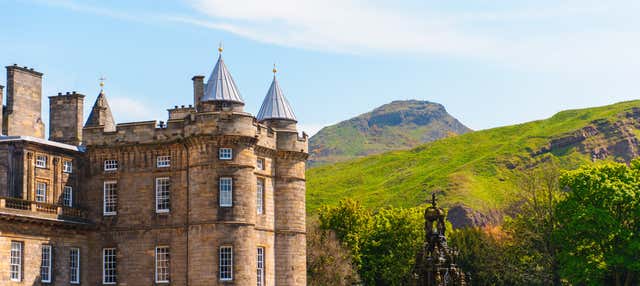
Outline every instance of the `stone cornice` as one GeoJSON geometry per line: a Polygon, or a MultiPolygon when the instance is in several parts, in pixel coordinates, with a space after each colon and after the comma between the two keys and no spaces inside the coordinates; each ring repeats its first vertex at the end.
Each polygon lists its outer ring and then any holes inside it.
{"type": "Polygon", "coordinates": [[[292,160],[296,160],[305,161],[308,159],[309,155],[308,153],[294,151],[290,151],[278,150],[277,153],[277,158],[279,159],[292,160]]]}

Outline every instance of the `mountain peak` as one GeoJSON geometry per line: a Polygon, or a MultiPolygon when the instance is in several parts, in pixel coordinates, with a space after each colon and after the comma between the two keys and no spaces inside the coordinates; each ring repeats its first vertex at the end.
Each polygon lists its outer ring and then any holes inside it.
{"type": "Polygon", "coordinates": [[[434,102],[418,100],[397,100],[378,107],[371,111],[331,126],[325,127],[310,139],[310,166],[321,165],[394,150],[409,149],[424,143],[451,136],[472,131],[446,112],[443,105],[434,102]]]}

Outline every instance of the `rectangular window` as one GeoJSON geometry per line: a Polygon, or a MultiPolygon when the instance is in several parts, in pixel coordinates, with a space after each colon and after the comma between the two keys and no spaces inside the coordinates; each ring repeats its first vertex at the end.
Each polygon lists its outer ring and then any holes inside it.
{"type": "Polygon", "coordinates": [[[219,179],[219,193],[220,207],[230,207],[233,205],[232,200],[233,194],[233,187],[232,178],[228,177],[223,177],[219,179]]]}
{"type": "Polygon", "coordinates": [[[64,161],[63,164],[63,172],[66,173],[72,173],[73,169],[73,166],[72,161],[64,161]]]}
{"type": "Polygon", "coordinates": [[[22,281],[22,258],[23,242],[13,241],[11,242],[10,259],[10,277],[11,281],[22,281]]]}
{"type": "Polygon", "coordinates": [[[51,245],[42,245],[41,252],[41,269],[40,274],[41,282],[46,283],[50,283],[51,281],[52,256],[52,254],[51,245]]]}
{"type": "Polygon", "coordinates": [[[156,283],[169,283],[170,279],[170,256],[169,247],[156,247],[155,257],[156,261],[156,283]]]}
{"type": "Polygon", "coordinates": [[[265,170],[265,159],[263,158],[257,158],[256,166],[258,170],[265,170]]]}
{"type": "Polygon", "coordinates": [[[104,163],[104,171],[113,171],[118,169],[118,161],[116,160],[105,160],[104,163]]]}
{"type": "Polygon", "coordinates": [[[264,285],[265,275],[265,251],[264,247],[258,247],[257,250],[257,286],[262,286],[264,285]]]}
{"type": "Polygon", "coordinates": [[[75,284],[79,284],[80,282],[80,249],[78,248],[72,248],[71,247],[69,255],[70,254],[69,260],[70,262],[69,267],[70,273],[69,275],[70,279],[70,283],[75,284]]]}
{"type": "Polygon", "coordinates": [[[170,167],[171,156],[157,156],[157,168],[161,168],[170,167]]]}
{"type": "Polygon", "coordinates": [[[233,156],[233,150],[230,148],[220,148],[219,151],[219,159],[222,160],[231,160],[233,156]]]}
{"type": "Polygon", "coordinates": [[[159,213],[170,212],[170,180],[167,176],[163,178],[156,178],[156,212],[159,213]]]}
{"type": "Polygon", "coordinates": [[[103,251],[103,284],[116,284],[117,280],[117,269],[116,252],[116,248],[104,248],[103,251]]]}
{"type": "Polygon", "coordinates": [[[36,167],[42,168],[46,168],[47,166],[47,156],[43,155],[37,155],[36,158],[36,167]]]}
{"type": "Polygon", "coordinates": [[[233,280],[233,251],[231,246],[221,246],[219,252],[219,264],[220,280],[225,281],[229,281],[233,280]]]}
{"type": "Polygon", "coordinates": [[[62,202],[64,206],[71,207],[73,206],[73,190],[71,186],[65,186],[63,190],[62,202]]]}
{"type": "Polygon", "coordinates": [[[47,184],[43,182],[37,182],[36,185],[36,194],[35,196],[36,202],[46,202],[47,196],[47,184]]]}
{"type": "Polygon", "coordinates": [[[256,203],[257,209],[257,214],[260,215],[264,213],[264,192],[265,180],[263,179],[258,178],[257,181],[257,195],[256,199],[257,199],[256,203]]]}
{"type": "Polygon", "coordinates": [[[104,184],[103,195],[104,193],[103,204],[103,213],[106,217],[106,215],[116,215],[117,211],[117,181],[105,181],[104,184]]]}

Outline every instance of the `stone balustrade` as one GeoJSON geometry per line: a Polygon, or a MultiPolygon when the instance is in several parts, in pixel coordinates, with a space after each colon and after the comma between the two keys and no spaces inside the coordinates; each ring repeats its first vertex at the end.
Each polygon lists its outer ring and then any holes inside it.
{"type": "Polygon", "coordinates": [[[16,215],[27,215],[31,217],[41,217],[47,219],[86,220],[87,216],[86,211],[82,210],[84,209],[63,206],[54,204],[32,201],[9,197],[0,197],[0,212],[4,212],[16,215]]]}

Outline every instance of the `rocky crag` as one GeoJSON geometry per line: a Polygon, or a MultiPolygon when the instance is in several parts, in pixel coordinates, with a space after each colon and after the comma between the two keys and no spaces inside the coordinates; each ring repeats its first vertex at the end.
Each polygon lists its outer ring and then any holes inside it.
{"type": "Polygon", "coordinates": [[[395,150],[409,149],[425,143],[448,137],[466,133],[472,131],[446,112],[446,108],[440,104],[427,101],[408,100],[406,101],[394,101],[379,107],[369,112],[331,126],[325,127],[310,139],[310,155],[309,166],[317,166],[385,152],[395,150]]]}

